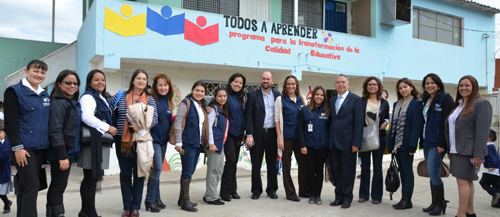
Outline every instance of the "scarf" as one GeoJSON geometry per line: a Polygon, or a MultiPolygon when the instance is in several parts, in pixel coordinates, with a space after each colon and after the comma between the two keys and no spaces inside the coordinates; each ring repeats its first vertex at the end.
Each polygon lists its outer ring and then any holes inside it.
{"type": "MultiPolygon", "coordinates": [[[[129,128],[129,123],[128,118],[125,119],[123,128],[121,142],[121,152],[124,157],[133,157],[133,145],[132,141],[133,137],[133,134],[129,128]]],[[[131,105],[135,104],[134,99],[134,94],[131,92],[127,94],[126,99],[126,106],[127,108],[131,105]]],[[[139,96],[137,103],[141,103],[141,102],[147,105],[148,103],[149,96],[144,92],[139,96]]]]}
{"type": "Polygon", "coordinates": [[[405,103],[403,103],[403,99],[398,100],[395,110],[394,118],[393,122],[395,121],[398,125],[392,128],[392,134],[395,135],[395,144],[392,153],[397,153],[397,150],[402,146],[403,140],[404,129],[406,118],[406,114],[408,107],[410,103],[413,99],[415,97],[411,96],[410,97],[405,103]]]}

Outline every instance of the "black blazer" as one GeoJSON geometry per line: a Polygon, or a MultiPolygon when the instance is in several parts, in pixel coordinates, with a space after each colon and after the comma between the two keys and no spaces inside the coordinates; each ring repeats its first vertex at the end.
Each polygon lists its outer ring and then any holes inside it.
{"type": "MultiPolygon", "coordinates": [[[[389,120],[389,105],[387,100],[383,99],[381,99],[381,105],[379,113],[379,128],[385,122],[385,118],[389,120]]],[[[366,108],[368,100],[369,99],[362,99],[362,104],[363,114],[366,115],[366,108]]],[[[385,137],[386,135],[386,131],[385,129],[381,129],[379,133],[379,137],[385,137]]],[[[365,120],[364,122],[364,126],[367,126],[365,120]]]]}
{"type": "Polygon", "coordinates": [[[338,96],[332,97],[329,103],[330,115],[329,119],[330,123],[329,138],[329,148],[333,149],[334,146],[341,151],[347,151],[352,150],[352,146],[361,147],[364,123],[364,115],[362,107],[362,98],[350,91],[341,106],[338,114],[335,114],[335,106],[338,96]]]}
{"type": "MultiPolygon", "coordinates": [[[[262,90],[260,89],[248,93],[247,98],[245,110],[245,114],[246,134],[253,136],[255,142],[260,141],[261,133],[263,127],[265,116],[265,103],[264,105],[262,90]]],[[[280,95],[279,91],[278,91],[273,88],[272,89],[274,96],[274,101],[280,95]]],[[[274,112],[274,106],[273,109],[274,112]]],[[[274,118],[273,121],[274,123],[274,118]]]]}

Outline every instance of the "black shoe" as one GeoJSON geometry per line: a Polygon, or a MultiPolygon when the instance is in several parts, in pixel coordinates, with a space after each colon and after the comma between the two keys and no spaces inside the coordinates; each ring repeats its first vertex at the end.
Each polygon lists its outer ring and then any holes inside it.
{"type": "Polygon", "coordinates": [[[323,201],[322,200],[320,196],[316,196],[315,198],[315,202],[317,205],[321,205],[323,201]]]}
{"type": "Polygon", "coordinates": [[[240,195],[236,194],[238,193],[234,193],[230,195],[232,196],[231,197],[234,199],[240,199],[241,198],[240,195]]]}
{"type": "Polygon", "coordinates": [[[88,215],[86,213],[80,212],[78,213],[78,217],[87,217],[88,215]]]}
{"type": "Polygon", "coordinates": [[[150,211],[154,213],[156,213],[160,212],[161,208],[155,203],[157,202],[145,202],[145,207],[146,211],[150,211]]]}
{"type": "Polygon", "coordinates": [[[346,209],[350,207],[352,205],[350,203],[344,202],[343,204],[342,202],[341,208],[342,208],[346,209]]]}
{"type": "Polygon", "coordinates": [[[226,197],[225,196],[221,196],[221,200],[228,202],[232,201],[231,200],[231,197],[230,196],[226,197]]]}
{"type": "Polygon", "coordinates": [[[260,195],[256,194],[252,194],[251,199],[255,200],[259,199],[260,195]]]}
{"type": "Polygon", "coordinates": [[[268,196],[272,199],[278,199],[278,195],[274,192],[273,193],[269,193],[268,196]]]}
{"type": "Polygon", "coordinates": [[[500,200],[500,193],[496,193],[496,194],[492,196],[491,206],[494,207],[496,207],[497,203],[498,204],[500,200]]]}
{"type": "Polygon", "coordinates": [[[342,204],[343,204],[343,202],[338,200],[336,200],[330,203],[331,206],[338,206],[342,204]]]}
{"type": "Polygon", "coordinates": [[[11,209],[10,208],[12,204],[12,201],[8,200],[8,203],[4,205],[3,212],[3,214],[5,214],[9,213],[11,209]]]}
{"type": "Polygon", "coordinates": [[[162,208],[160,209],[165,209],[166,207],[166,205],[160,200],[162,199],[158,200],[155,201],[158,207],[162,208]]]}
{"type": "Polygon", "coordinates": [[[300,202],[300,198],[299,197],[295,195],[296,196],[293,196],[289,198],[286,199],[289,200],[296,202],[300,202]]]}
{"type": "Polygon", "coordinates": [[[470,214],[466,213],[466,216],[469,217],[476,217],[476,214],[474,213],[470,214]]]}
{"type": "Polygon", "coordinates": [[[308,201],[309,204],[315,204],[316,202],[316,197],[315,196],[311,196],[308,201]]]}
{"type": "Polygon", "coordinates": [[[181,203],[181,209],[189,212],[196,212],[198,211],[196,207],[195,209],[194,205],[193,207],[191,203],[181,203]]]}
{"type": "Polygon", "coordinates": [[[213,201],[207,201],[208,204],[215,205],[222,205],[226,204],[219,199],[217,199],[213,201]]]}
{"type": "Polygon", "coordinates": [[[404,193],[403,191],[403,194],[402,199],[398,203],[393,205],[393,209],[394,208],[398,210],[408,209],[412,208],[412,204],[411,200],[412,196],[412,193],[404,193]]]}

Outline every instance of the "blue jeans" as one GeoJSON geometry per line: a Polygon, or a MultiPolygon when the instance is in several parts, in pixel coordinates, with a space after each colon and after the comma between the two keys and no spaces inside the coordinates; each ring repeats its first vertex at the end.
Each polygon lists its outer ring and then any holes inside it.
{"type": "Polygon", "coordinates": [[[445,152],[439,154],[437,150],[437,147],[425,147],[424,145],[424,156],[427,166],[427,171],[432,185],[441,185],[443,184],[442,180],[440,176],[440,168],[445,152]]]}
{"type": "Polygon", "coordinates": [[[122,155],[121,150],[121,136],[115,136],[114,138],[117,158],[119,163],[120,171],[120,184],[122,196],[123,206],[123,210],[140,210],[144,185],[144,177],[140,178],[138,176],[137,169],[137,156],[135,151],[133,151],[133,157],[126,157],[122,155]],[[133,176],[133,181],[131,180],[133,176]]]}
{"type": "Polygon", "coordinates": [[[359,192],[359,199],[364,198],[362,199],[368,200],[370,195],[370,164],[371,166],[370,155],[373,159],[373,174],[371,191],[371,196],[372,200],[376,200],[381,202],[383,193],[383,189],[384,185],[383,179],[382,160],[386,145],[386,138],[381,136],[380,140],[380,145],[379,149],[371,151],[364,152],[360,152],[358,156],[361,160],[361,178],[359,192]]]}
{"type": "Polygon", "coordinates": [[[413,193],[414,187],[414,180],[413,165],[414,155],[410,155],[408,151],[398,151],[397,155],[396,153],[396,158],[399,168],[400,178],[401,176],[402,192],[405,193],[413,193]]]}
{"type": "Polygon", "coordinates": [[[160,175],[162,170],[162,166],[164,161],[167,147],[167,144],[160,145],[159,143],[153,143],[154,150],[153,163],[154,164],[153,169],[153,177],[149,178],[147,186],[147,192],[145,202],[154,202],[161,199],[160,196],[160,190],[159,186],[160,180],[160,175]]]}
{"type": "Polygon", "coordinates": [[[181,176],[181,180],[186,179],[191,179],[191,178],[194,173],[199,158],[201,147],[199,146],[194,147],[192,146],[184,146],[182,147],[186,154],[182,155],[181,154],[182,171],[181,176]]]}

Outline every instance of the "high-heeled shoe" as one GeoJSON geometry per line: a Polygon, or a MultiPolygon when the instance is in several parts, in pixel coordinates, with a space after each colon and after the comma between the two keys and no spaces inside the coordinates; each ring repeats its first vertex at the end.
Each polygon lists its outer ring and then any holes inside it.
{"type": "Polygon", "coordinates": [[[466,213],[466,216],[469,217],[476,217],[476,214],[474,213],[470,214],[466,213]]]}
{"type": "Polygon", "coordinates": [[[156,202],[145,202],[145,207],[146,211],[150,211],[156,213],[160,212],[161,208],[159,207],[158,206],[156,202]]]}

